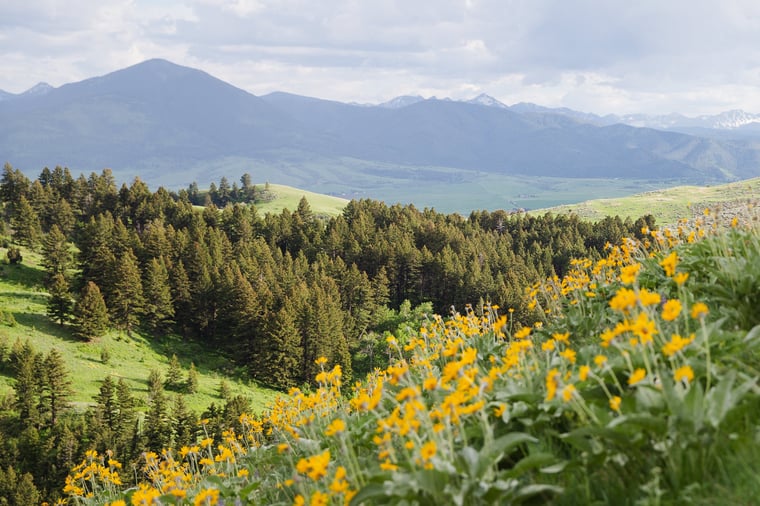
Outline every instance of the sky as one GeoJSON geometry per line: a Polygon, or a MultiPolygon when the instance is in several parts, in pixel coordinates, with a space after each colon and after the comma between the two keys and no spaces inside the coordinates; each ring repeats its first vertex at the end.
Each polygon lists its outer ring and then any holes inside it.
{"type": "Polygon", "coordinates": [[[104,74],[156,57],[202,70],[256,95],[280,91],[345,102],[380,103],[402,94],[466,99],[484,92],[507,104],[531,102],[550,107],[567,107],[585,112],[666,114],[676,112],[692,116],[736,109],[760,113],[760,0],[216,0],[0,0],[0,89],[17,94],[42,81],[57,86],[104,74]]]}

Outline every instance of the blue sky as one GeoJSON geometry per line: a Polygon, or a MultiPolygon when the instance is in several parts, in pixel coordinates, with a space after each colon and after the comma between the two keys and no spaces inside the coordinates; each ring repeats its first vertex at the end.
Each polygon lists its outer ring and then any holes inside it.
{"type": "Polygon", "coordinates": [[[734,108],[760,113],[760,3],[756,0],[351,0],[96,0],[0,0],[0,90],[18,93],[43,80],[55,86],[103,74],[155,57],[201,69],[259,96],[275,90],[349,102],[378,103],[405,93],[461,99],[487,93],[508,104],[524,101],[597,113],[711,114],[734,108]]]}

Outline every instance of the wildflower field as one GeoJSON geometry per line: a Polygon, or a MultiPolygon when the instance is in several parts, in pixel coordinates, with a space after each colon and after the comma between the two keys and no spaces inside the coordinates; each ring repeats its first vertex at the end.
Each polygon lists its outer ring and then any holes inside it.
{"type": "Polygon", "coordinates": [[[447,318],[434,317],[409,339],[388,338],[391,366],[353,385],[343,384],[341,368],[319,359],[318,388],[308,391],[293,389],[259,417],[245,416],[219,440],[208,437],[193,445],[146,454],[142,469],[122,469],[117,455],[90,453],[70,474],[66,488],[70,504],[312,504],[752,504],[760,495],[760,229],[753,218],[737,217],[725,225],[708,211],[700,220],[671,229],[648,231],[644,242],[629,240],[609,248],[605,259],[575,259],[570,274],[530,287],[528,295],[537,320],[532,326],[514,326],[509,309],[490,305],[465,308],[447,318]],[[122,483],[125,473],[137,473],[142,483],[128,489],[122,483]]]}

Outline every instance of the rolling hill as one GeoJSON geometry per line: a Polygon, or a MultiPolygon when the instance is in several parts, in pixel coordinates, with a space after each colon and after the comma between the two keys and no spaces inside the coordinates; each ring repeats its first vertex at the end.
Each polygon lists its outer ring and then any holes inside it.
{"type": "Polygon", "coordinates": [[[658,224],[674,224],[680,219],[691,219],[706,208],[721,207],[731,215],[731,207],[757,205],[760,195],[760,177],[746,180],[715,186],[683,186],[646,192],[620,198],[591,200],[576,204],[555,207],[533,211],[534,215],[549,212],[560,214],[572,213],[589,220],[598,220],[608,216],[618,215],[624,218],[628,217],[635,219],[646,214],[652,214],[656,219],[658,224]]]}

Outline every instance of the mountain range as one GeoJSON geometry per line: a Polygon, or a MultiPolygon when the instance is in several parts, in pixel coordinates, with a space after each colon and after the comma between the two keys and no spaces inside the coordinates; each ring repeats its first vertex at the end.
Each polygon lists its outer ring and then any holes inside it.
{"type": "Polygon", "coordinates": [[[234,178],[247,171],[257,179],[352,195],[374,185],[409,182],[425,192],[423,181],[447,178],[452,182],[481,175],[640,179],[697,183],[726,181],[760,176],[760,116],[736,111],[713,117],[688,118],[681,116],[602,116],[523,103],[508,106],[485,94],[468,101],[404,96],[379,105],[348,104],[278,92],[258,97],[198,70],[154,59],[99,77],[54,88],[43,83],[21,94],[0,93],[0,159],[33,174],[45,166],[67,165],[76,173],[112,168],[116,177],[128,182],[137,175],[150,184],[182,187],[194,180],[203,185],[223,175],[234,178]]]}

